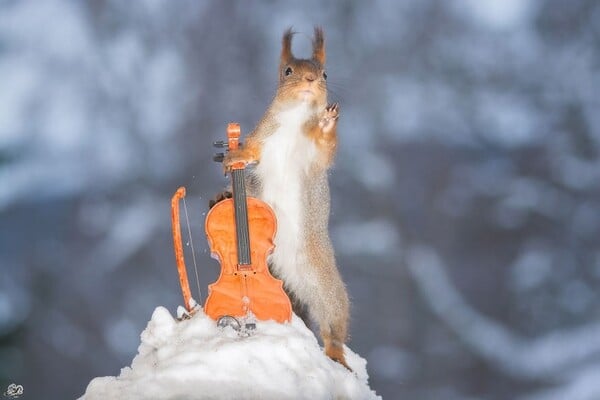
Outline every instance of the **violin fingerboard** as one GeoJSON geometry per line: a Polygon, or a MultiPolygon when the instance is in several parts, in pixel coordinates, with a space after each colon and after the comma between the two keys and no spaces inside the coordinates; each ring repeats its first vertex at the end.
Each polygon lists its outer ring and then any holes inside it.
{"type": "Polygon", "coordinates": [[[232,181],[235,216],[235,224],[236,226],[238,265],[250,265],[251,263],[248,216],[247,207],[247,203],[245,185],[244,169],[234,169],[232,172],[232,181]]]}

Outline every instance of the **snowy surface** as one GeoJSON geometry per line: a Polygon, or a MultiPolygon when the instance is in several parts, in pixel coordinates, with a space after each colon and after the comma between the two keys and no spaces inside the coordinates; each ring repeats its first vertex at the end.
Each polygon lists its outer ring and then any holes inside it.
{"type": "Polygon", "coordinates": [[[80,400],[111,399],[335,399],[381,399],[369,388],[365,360],[346,347],[347,362],[355,372],[350,372],[342,366],[325,356],[315,337],[299,318],[295,316],[290,324],[279,324],[271,321],[257,322],[255,330],[248,336],[237,332],[230,328],[220,328],[200,310],[190,320],[176,321],[165,307],[157,307],[141,337],[141,343],[130,367],[123,368],[118,377],[99,377],[92,380],[80,400]]]}

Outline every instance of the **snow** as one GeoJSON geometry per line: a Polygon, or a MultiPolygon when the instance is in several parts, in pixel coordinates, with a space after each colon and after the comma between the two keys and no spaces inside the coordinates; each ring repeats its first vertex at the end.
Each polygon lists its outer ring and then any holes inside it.
{"type": "Polygon", "coordinates": [[[165,307],[157,307],[141,336],[141,343],[130,367],[123,368],[119,376],[98,377],[92,380],[80,400],[109,399],[347,399],[381,399],[369,387],[365,360],[346,347],[346,359],[354,372],[349,371],[339,364],[325,356],[314,335],[295,314],[290,324],[281,324],[271,321],[257,321],[255,329],[249,333],[243,331],[237,332],[228,327],[220,329],[200,308],[191,319],[177,321],[165,307]]]}

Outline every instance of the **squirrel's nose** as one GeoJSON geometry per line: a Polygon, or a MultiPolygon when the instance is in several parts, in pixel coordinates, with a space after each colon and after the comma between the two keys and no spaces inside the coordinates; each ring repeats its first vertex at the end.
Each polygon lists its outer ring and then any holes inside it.
{"type": "Polygon", "coordinates": [[[309,73],[305,74],[304,79],[310,82],[317,80],[316,79],[316,74],[312,73],[309,73]]]}

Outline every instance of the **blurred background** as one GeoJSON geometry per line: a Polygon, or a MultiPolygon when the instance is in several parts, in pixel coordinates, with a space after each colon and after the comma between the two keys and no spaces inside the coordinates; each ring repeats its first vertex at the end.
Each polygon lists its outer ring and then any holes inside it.
{"type": "Polygon", "coordinates": [[[209,257],[203,226],[208,200],[226,184],[219,165],[212,162],[212,141],[224,138],[227,121],[238,121],[248,133],[266,110],[276,87],[281,34],[289,25],[299,32],[293,45],[296,56],[309,56],[313,24],[325,27],[331,100],[341,102],[340,145],[336,164],[331,173],[332,199],[331,230],[340,268],[353,302],[350,347],[368,360],[371,387],[386,399],[473,399],[569,400],[600,399],[600,3],[593,0],[499,0],[331,2],[218,1],[1,0],[0,15],[0,390],[12,383],[23,384],[26,398],[77,398],[94,376],[117,375],[135,356],[140,334],[156,306],[164,305],[173,313],[182,301],[174,261],[170,228],[170,197],[180,184],[188,188],[187,200],[204,302],[207,284],[216,278],[219,266],[209,257]]]}

